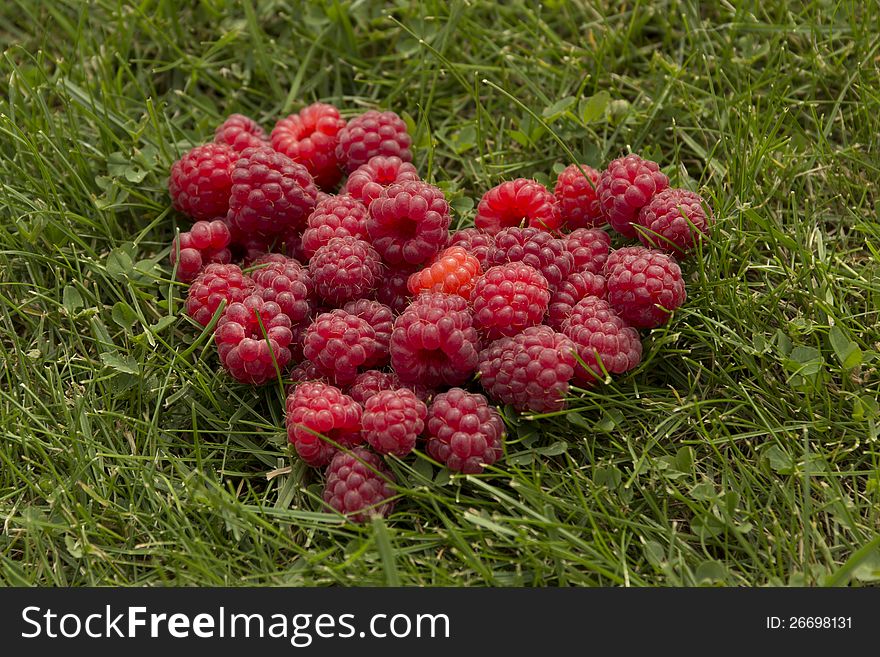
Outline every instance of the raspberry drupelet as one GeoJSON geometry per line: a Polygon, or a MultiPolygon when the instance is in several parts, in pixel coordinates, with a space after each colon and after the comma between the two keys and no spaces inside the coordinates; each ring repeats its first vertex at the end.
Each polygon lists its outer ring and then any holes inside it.
{"type": "Polygon", "coordinates": [[[449,248],[455,246],[461,246],[471,255],[477,258],[483,272],[492,266],[491,258],[492,252],[495,247],[495,242],[494,235],[483,231],[477,228],[473,227],[459,230],[451,233],[446,246],[449,248]]]}
{"type": "Polygon", "coordinates": [[[374,329],[364,320],[343,310],[338,309],[319,314],[308,328],[303,339],[303,352],[305,357],[334,384],[347,385],[353,383],[357,376],[359,369],[368,367],[370,363],[375,361],[379,347],[374,329]]]}
{"type": "MultiPolygon", "coordinates": [[[[253,280],[260,290],[261,295],[265,300],[277,302],[283,311],[291,320],[294,324],[302,322],[310,317],[314,310],[315,304],[313,296],[314,287],[310,272],[295,260],[281,256],[254,270],[251,275],[253,280]]],[[[271,254],[276,257],[281,254],[271,254]]]]}
{"type": "Polygon", "coordinates": [[[580,361],[575,365],[574,382],[583,387],[589,387],[604,379],[606,374],[620,374],[635,368],[641,360],[642,346],[638,332],[624,321],[605,300],[594,297],[586,297],[573,306],[570,315],[563,323],[563,333],[575,343],[580,361]]]}
{"type": "Polygon", "coordinates": [[[660,171],[658,163],[633,155],[629,155],[612,161],[601,175],[596,190],[604,215],[613,229],[628,238],[636,238],[637,232],[632,223],[636,222],[640,210],[647,205],[655,194],[667,188],[669,184],[667,176],[660,171]]]}
{"type": "Polygon", "coordinates": [[[188,315],[202,326],[208,326],[217,310],[225,302],[227,308],[231,303],[241,302],[254,291],[254,282],[250,277],[245,275],[237,265],[231,264],[209,264],[196,279],[190,287],[188,292],[185,306],[188,315]]]}
{"type": "Polygon", "coordinates": [[[302,235],[302,250],[307,259],[311,257],[317,249],[326,244],[334,237],[355,237],[361,239],[367,239],[366,224],[368,216],[367,207],[359,201],[349,196],[329,196],[317,204],[314,210],[307,219],[307,225],[302,235]]]}
{"type": "Polygon", "coordinates": [[[338,306],[350,301],[370,296],[378,285],[382,277],[382,265],[379,255],[368,242],[354,237],[335,237],[316,251],[309,261],[309,269],[312,275],[317,295],[326,302],[338,306]]]}
{"type": "Polygon", "coordinates": [[[392,184],[420,180],[418,173],[414,165],[395,156],[374,156],[351,173],[344,186],[343,192],[358,200],[368,207],[381,193],[384,189],[392,184]]]}
{"type": "Polygon", "coordinates": [[[565,168],[559,175],[554,189],[554,193],[565,228],[572,230],[583,228],[599,227],[607,223],[596,194],[596,188],[600,175],[598,171],[585,164],[578,165],[572,164],[565,168]]]}
{"type": "Polygon", "coordinates": [[[453,246],[442,251],[428,267],[412,274],[408,282],[408,289],[415,297],[422,292],[443,292],[449,294],[455,294],[469,300],[476,281],[482,272],[479,261],[460,246],[453,246]]]}
{"type": "Polygon", "coordinates": [[[513,262],[522,262],[539,270],[546,279],[551,290],[563,282],[574,269],[574,257],[566,248],[563,240],[556,238],[548,232],[534,228],[505,228],[495,235],[495,246],[491,259],[493,266],[513,262]]]}
{"type": "Polygon", "coordinates": [[[214,263],[221,264],[228,264],[231,260],[231,253],[228,247],[231,240],[228,228],[224,222],[220,220],[209,221],[198,221],[191,227],[190,231],[180,233],[179,238],[175,238],[172,242],[169,258],[172,268],[178,263],[176,276],[178,280],[188,283],[194,280],[205,265],[214,263]]]}
{"type": "Polygon", "coordinates": [[[312,177],[304,166],[268,147],[245,149],[235,163],[231,172],[232,184],[228,217],[229,223],[245,237],[275,237],[301,227],[315,207],[317,191],[312,177]]]}
{"type": "Polygon", "coordinates": [[[277,303],[264,301],[262,297],[254,294],[239,302],[230,303],[219,320],[215,332],[215,338],[221,363],[234,379],[242,383],[259,385],[277,377],[290,364],[291,356],[289,346],[292,339],[291,322],[277,303]]]}
{"type": "Polygon", "coordinates": [[[479,344],[479,338],[466,300],[458,296],[439,293],[425,293],[416,298],[395,321],[390,343],[391,365],[402,382],[409,384],[419,384],[429,387],[460,385],[468,380],[476,368],[479,344]]]}
{"type": "Polygon", "coordinates": [[[375,110],[370,110],[350,120],[346,126],[339,132],[339,143],[336,149],[337,159],[347,172],[351,173],[375,156],[398,157],[405,162],[412,161],[411,142],[405,122],[395,113],[391,111],[380,112],[375,110]]]}
{"type": "Polygon", "coordinates": [[[215,129],[214,143],[223,143],[233,148],[237,153],[251,147],[259,147],[268,145],[268,141],[263,128],[250,118],[241,114],[232,114],[221,124],[215,129]]]}
{"type": "Polygon", "coordinates": [[[448,230],[451,220],[448,204],[442,191],[430,184],[418,181],[391,184],[370,204],[367,231],[373,246],[387,264],[392,266],[421,264],[433,258],[445,245],[448,240],[448,230]]]}
{"type": "Polygon", "coordinates": [[[566,250],[572,254],[574,261],[573,271],[580,272],[586,271],[596,274],[602,274],[610,249],[611,242],[609,234],[600,229],[592,229],[582,228],[573,231],[562,238],[566,250]]]}
{"type": "Polygon", "coordinates": [[[353,523],[367,523],[372,516],[386,517],[393,510],[394,478],[379,456],[364,448],[359,447],[347,452],[337,452],[327,468],[323,500],[331,508],[347,516],[353,523]]]}
{"type": "Polygon", "coordinates": [[[606,263],[607,298],[610,304],[621,317],[634,327],[646,329],[655,328],[668,322],[674,310],[681,306],[686,299],[686,289],[680,268],[673,257],[663,252],[642,247],[624,247],[613,252],[606,263]]]}
{"type": "Polygon", "coordinates": [[[195,147],[186,153],[172,165],[168,183],[170,196],[174,208],[195,220],[212,220],[226,215],[230,204],[230,196],[233,185],[232,178],[233,166],[239,155],[236,151],[226,144],[210,143],[195,147]]]}
{"type": "Polygon", "coordinates": [[[521,262],[515,262],[493,267],[477,280],[471,298],[474,316],[474,325],[487,340],[493,340],[505,336],[511,336],[521,332],[527,327],[540,324],[548,308],[550,294],[545,277],[536,269],[521,262]]]}
{"type": "Polygon", "coordinates": [[[426,420],[426,450],[429,455],[453,471],[469,474],[480,474],[486,466],[494,464],[502,455],[505,432],[502,418],[483,395],[470,393],[460,388],[453,388],[447,392],[438,394],[429,408],[426,420]]]}
{"type": "Polygon", "coordinates": [[[647,246],[656,248],[680,257],[691,251],[704,236],[709,234],[713,220],[712,211],[701,196],[688,190],[675,188],[668,188],[655,195],[649,204],[641,209],[638,218],[640,241],[647,246]]]}
{"type": "Polygon", "coordinates": [[[486,192],[479,203],[474,223],[477,228],[493,234],[507,227],[518,227],[525,222],[530,227],[547,231],[559,229],[562,220],[554,196],[542,184],[530,179],[520,178],[502,183],[486,192]]]}
{"type": "Polygon", "coordinates": [[[380,453],[403,457],[410,453],[415,446],[418,436],[422,433],[427,412],[427,407],[411,390],[404,388],[393,390],[383,390],[369,397],[365,405],[362,423],[364,437],[373,449],[380,453]]]}
{"type": "Polygon", "coordinates": [[[606,298],[606,282],[603,276],[586,271],[572,273],[551,295],[547,318],[547,324],[557,330],[561,330],[562,323],[569,315],[572,309],[577,302],[586,297],[591,296],[602,298],[606,298]]]}
{"type": "Polygon", "coordinates": [[[363,438],[361,431],[362,407],[350,397],[334,386],[320,381],[311,381],[296,385],[287,396],[285,404],[285,419],[288,441],[293,444],[299,456],[308,464],[319,468],[329,463],[338,450],[334,443],[349,448],[362,444],[363,438]]]}
{"type": "Polygon", "coordinates": [[[282,119],[277,122],[271,133],[271,144],[274,149],[304,166],[314,178],[315,184],[324,190],[331,190],[341,179],[342,173],[336,151],[339,141],[340,132],[345,128],[346,122],[340,116],[338,109],[332,105],[318,102],[305,107],[299,112],[282,119]]]}
{"type": "Polygon", "coordinates": [[[574,342],[564,335],[547,326],[534,326],[511,338],[503,338],[494,342],[481,352],[479,365],[480,381],[489,396],[500,402],[511,405],[520,412],[532,411],[540,413],[557,411],[563,408],[570,381],[574,375],[576,363],[574,342]]]}

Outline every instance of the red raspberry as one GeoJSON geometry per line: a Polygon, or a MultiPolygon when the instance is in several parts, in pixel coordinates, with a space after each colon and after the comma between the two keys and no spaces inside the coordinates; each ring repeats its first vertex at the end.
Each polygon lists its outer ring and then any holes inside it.
{"type": "Polygon", "coordinates": [[[641,247],[626,247],[611,253],[606,265],[608,301],[617,313],[632,326],[646,329],[655,328],[668,322],[673,311],[682,305],[687,295],[681,271],[674,258],[662,252],[641,247]]]}
{"type": "Polygon", "coordinates": [[[343,192],[362,202],[368,207],[381,193],[384,189],[392,184],[420,180],[417,170],[410,162],[405,162],[398,157],[375,156],[352,172],[346,181],[343,192]]]}
{"type": "Polygon", "coordinates": [[[627,324],[611,307],[607,301],[594,297],[586,297],[575,305],[570,314],[563,324],[563,333],[575,343],[580,361],[576,366],[574,380],[584,387],[588,387],[605,378],[605,371],[609,374],[621,374],[637,366],[641,359],[642,347],[638,332],[627,324]]]}
{"type": "Polygon", "coordinates": [[[381,112],[370,110],[348,122],[347,126],[340,131],[336,155],[339,161],[350,174],[375,156],[395,156],[407,163],[413,159],[410,147],[412,142],[405,123],[397,114],[391,111],[381,112]]]}
{"type": "Polygon", "coordinates": [[[557,288],[551,296],[547,324],[560,331],[564,321],[570,314],[571,310],[577,302],[586,297],[590,296],[602,298],[606,298],[606,282],[603,276],[586,271],[582,273],[573,273],[557,288]]]}
{"type": "Polygon", "coordinates": [[[643,244],[681,256],[695,247],[696,243],[701,240],[704,234],[708,235],[713,221],[712,211],[701,196],[688,190],[675,188],[667,188],[654,196],[649,204],[642,208],[639,214],[638,223],[643,228],[639,232],[639,239],[643,244]]]}
{"type": "Polygon", "coordinates": [[[408,288],[408,281],[411,275],[421,268],[417,266],[399,266],[387,269],[383,279],[379,284],[375,296],[378,301],[391,308],[395,315],[403,312],[413,299],[408,288]]]}
{"type": "Polygon", "coordinates": [[[291,362],[299,362],[304,360],[304,341],[307,330],[311,323],[308,319],[292,325],[291,329],[293,337],[289,346],[291,353],[291,362]]]}
{"type": "Polygon", "coordinates": [[[447,392],[437,395],[428,410],[426,421],[426,450],[431,457],[444,464],[451,470],[468,474],[480,474],[485,466],[494,464],[502,455],[502,445],[505,434],[503,422],[498,412],[488,404],[488,400],[483,395],[469,393],[459,388],[453,388],[447,392]]]}
{"type": "MultiPolygon", "coordinates": [[[[260,293],[264,300],[277,302],[284,313],[295,323],[301,322],[309,317],[314,309],[313,290],[314,286],[310,273],[295,260],[281,256],[283,260],[279,261],[274,257],[281,254],[271,254],[272,261],[253,272],[252,277],[257,286],[261,288],[260,293]]],[[[261,258],[258,262],[267,260],[269,258],[261,258]]]]}
{"type": "Polygon", "coordinates": [[[361,429],[362,407],[334,386],[318,381],[312,381],[298,384],[285,399],[285,417],[288,440],[295,448],[299,456],[308,464],[315,467],[326,465],[338,451],[333,442],[349,449],[363,443],[361,429]]]}
{"type": "Polygon", "coordinates": [[[390,514],[394,506],[393,500],[395,479],[390,471],[384,465],[380,457],[364,448],[356,448],[348,452],[337,452],[327,469],[323,499],[326,504],[335,510],[348,516],[351,521],[357,523],[367,523],[372,516],[385,517],[390,514]]]}
{"type": "MultiPolygon", "coordinates": [[[[290,374],[290,379],[294,382],[298,383],[305,382],[320,381],[324,382],[326,378],[318,369],[314,364],[307,360],[305,360],[292,370],[290,374]]],[[[290,386],[288,390],[289,394],[295,386],[290,386]]],[[[359,400],[355,400],[361,403],[359,400]]]]}
{"type": "Polygon", "coordinates": [[[554,196],[542,185],[535,180],[520,178],[511,181],[504,182],[485,193],[477,207],[477,212],[474,222],[476,227],[494,234],[507,227],[518,227],[526,220],[529,227],[548,231],[558,229],[562,222],[554,196]]]}
{"type": "Polygon", "coordinates": [[[178,249],[180,257],[177,272],[177,279],[183,282],[192,282],[197,276],[204,265],[213,263],[228,264],[231,260],[231,253],[228,247],[230,240],[229,230],[224,222],[220,220],[209,221],[197,221],[188,232],[180,233],[179,238],[173,239],[169,258],[172,269],[178,261],[178,249]]]}
{"type": "Polygon", "coordinates": [[[380,196],[370,204],[367,230],[374,247],[388,265],[419,264],[428,261],[447,243],[450,220],[449,207],[441,190],[427,183],[415,181],[394,184],[384,189],[380,196]]]}
{"type": "Polygon", "coordinates": [[[495,242],[494,235],[484,232],[477,228],[467,228],[456,231],[451,234],[446,246],[448,248],[455,246],[461,246],[470,254],[477,258],[483,271],[485,271],[492,266],[491,259],[491,254],[495,247],[495,242]]]}
{"type": "Polygon", "coordinates": [[[466,300],[458,296],[439,293],[423,293],[395,320],[390,345],[391,365],[403,383],[416,383],[431,387],[442,385],[459,385],[467,381],[476,368],[479,342],[478,334],[472,323],[472,317],[466,300]]]}
{"type": "Polygon", "coordinates": [[[330,196],[323,201],[317,204],[314,211],[309,215],[306,228],[302,235],[302,248],[304,255],[310,258],[318,248],[326,244],[334,237],[354,237],[366,240],[366,223],[368,215],[367,208],[359,201],[349,196],[330,196]]]}
{"type": "Polygon", "coordinates": [[[364,437],[373,449],[380,453],[404,457],[412,451],[418,437],[424,429],[424,422],[427,412],[427,407],[411,390],[404,388],[394,390],[384,390],[370,396],[365,405],[362,423],[364,437]]]}
{"type": "Polygon", "coordinates": [[[325,190],[333,188],[339,181],[342,174],[336,152],[341,131],[345,128],[346,123],[340,116],[338,109],[332,105],[321,103],[315,103],[304,108],[297,114],[292,114],[278,121],[271,133],[271,143],[273,148],[306,167],[317,185],[325,190]]]}
{"type": "Polygon", "coordinates": [[[611,240],[607,232],[599,229],[587,229],[583,228],[575,230],[564,237],[563,241],[566,249],[574,256],[574,271],[581,272],[587,271],[596,274],[602,274],[610,249],[611,240]]]}
{"type": "Polygon", "coordinates": [[[196,220],[211,220],[219,216],[225,216],[229,207],[232,184],[233,165],[238,155],[232,148],[225,144],[210,143],[193,148],[172,165],[168,184],[173,207],[177,210],[196,220]]]}
{"type": "Polygon", "coordinates": [[[468,254],[462,246],[447,248],[438,255],[430,266],[412,274],[408,282],[408,289],[415,296],[424,291],[456,294],[466,299],[470,298],[475,282],[482,272],[479,261],[475,257],[468,254]]]}
{"type": "Polygon", "coordinates": [[[510,262],[522,262],[539,270],[546,279],[551,290],[558,286],[574,269],[574,257],[565,247],[564,241],[554,237],[548,232],[534,228],[505,228],[495,235],[496,247],[492,253],[492,264],[498,265],[510,262]]]}
{"type": "Polygon", "coordinates": [[[532,267],[520,262],[491,267],[483,276],[478,279],[471,297],[474,314],[474,324],[489,341],[504,336],[511,336],[521,332],[527,327],[540,324],[548,308],[550,296],[546,279],[541,273],[532,267]]]}
{"type": "Polygon", "coordinates": [[[304,339],[304,356],[309,360],[332,382],[344,385],[353,383],[360,367],[367,367],[369,363],[374,361],[379,347],[374,329],[364,320],[342,310],[333,311],[319,314],[307,330],[304,339]]]}
{"type": "Polygon", "coordinates": [[[382,265],[378,254],[369,243],[354,237],[335,237],[318,249],[309,261],[309,269],[313,277],[316,293],[328,303],[340,305],[348,301],[362,298],[370,295],[382,279],[382,265]]]}
{"type": "Polygon", "coordinates": [[[563,170],[558,176],[554,192],[565,227],[570,229],[589,228],[601,226],[607,223],[596,195],[596,187],[601,173],[586,164],[577,165],[573,164],[563,170]]]}
{"type": "Polygon", "coordinates": [[[291,359],[289,345],[292,339],[291,322],[276,303],[264,301],[259,295],[251,295],[242,302],[236,302],[229,305],[219,320],[215,332],[215,339],[222,364],[236,381],[258,385],[264,383],[276,377],[279,371],[284,371],[291,359]]]}
{"type": "Polygon", "coordinates": [[[243,152],[246,148],[267,146],[268,142],[264,130],[254,121],[248,117],[241,114],[232,114],[220,125],[215,130],[215,143],[223,143],[228,145],[238,152],[243,152]]]}
{"type": "Polygon", "coordinates": [[[348,394],[356,401],[362,405],[366,404],[367,400],[375,394],[384,390],[396,390],[402,387],[398,377],[393,373],[388,373],[377,370],[368,370],[358,375],[348,391],[348,394]]]}
{"type": "Polygon", "coordinates": [[[229,222],[246,237],[270,237],[277,236],[302,225],[315,206],[317,190],[311,176],[305,167],[268,147],[246,149],[235,163],[232,172],[232,189],[229,204],[229,222]]]}
{"type": "Polygon", "coordinates": [[[596,190],[604,215],[614,230],[629,238],[635,238],[637,233],[632,223],[637,220],[639,210],[650,202],[653,195],[668,187],[668,177],[659,170],[659,165],[655,162],[643,159],[637,155],[629,155],[612,161],[606,170],[602,172],[596,190]]]}
{"type": "Polygon", "coordinates": [[[231,303],[241,302],[253,292],[254,283],[251,278],[243,274],[240,268],[233,264],[209,264],[196,279],[189,289],[186,302],[186,310],[188,315],[202,326],[208,326],[221,303],[225,302],[227,308],[231,303]]]}
{"type": "Polygon", "coordinates": [[[361,299],[345,303],[343,310],[366,321],[375,331],[376,346],[375,355],[364,364],[368,366],[383,366],[389,363],[389,347],[393,324],[394,315],[390,308],[374,300],[361,299]]]}
{"type": "Polygon", "coordinates": [[[520,412],[531,411],[541,413],[561,410],[576,366],[575,345],[569,338],[547,326],[534,326],[511,338],[503,338],[494,342],[480,353],[479,373],[482,386],[493,399],[512,406],[520,412]]]}

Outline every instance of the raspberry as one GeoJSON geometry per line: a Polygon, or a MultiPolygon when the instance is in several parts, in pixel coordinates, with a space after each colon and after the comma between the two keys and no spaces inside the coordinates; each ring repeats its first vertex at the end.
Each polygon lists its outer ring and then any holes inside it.
{"type": "Polygon", "coordinates": [[[393,313],[390,308],[374,300],[361,299],[346,303],[343,310],[366,321],[373,329],[375,333],[376,347],[374,356],[368,359],[365,365],[370,366],[382,366],[389,363],[389,349],[390,339],[393,328],[393,313]]]}
{"type": "Polygon", "coordinates": [[[590,386],[605,377],[604,371],[610,374],[621,374],[637,366],[641,359],[642,345],[637,331],[628,325],[612,308],[607,301],[594,297],[585,297],[574,306],[569,316],[563,324],[563,333],[575,343],[579,359],[583,362],[576,365],[574,380],[584,387],[590,386]]]}
{"type": "Polygon", "coordinates": [[[367,231],[375,248],[387,264],[394,265],[423,263],[437,254],[447,243],[450,220],[449,207],[441,190],[427,183],[413,181],[390,185],[370,204],[367,231]]]}
{"type": "Polygon", "coordinates": [[[334,237],[355,237],[366,240],[366,222],[368,215],[367,208],[359,201],[349,196],[331,196],[317,204],[313,212],[309,215],[306,228],[302,235],[302,247],[304,255],[310,258],[318,248],[326,244],[334,237]]]}
{"type": "Polygon", "coordinates": [[[477,212],[474,222],[476,227],[494,234],[507,227],[519,227],[525,219],[530,227],[549,231],[559,228],[562,221],[553,195],[542,185],[535,180],[521,178],[504,182],[485,193],[477,207],[477,212]]]}
{"type": "Polygon", "coordinates": [[[259,295],[251,295],[242,302],[234,302],[228,306],[219,320],[215,332],[215,338],[221,362],[234,379],[240,382],[258,385],[277,377],[276,364],[279,371],[284,371],[291,359],[289,345],[292,339],[291,322],[276,303],[264,301],[259,295]]]}
{"type": "Polygon", "coordinates": [[[591,228],[603,225],[607,223],[596,195],[596,187],[601,173],[586,164],[577,165],[573,164],[563,170],[558,176],[554,190],[554,194],[565,226],[570,229],[591,228]]]}
{"type": "Polygon", "coordinates": [[[291,325],[292,339],[289,348],[291,352],[291,362],[299,362],[304,360],[304,341],[306,332],[311,323],[308,319],[291,325]]]}
{"type": "Polygon", "coordinates": [[[433,292],[443,292],[449,294],[456,294],[466,299],[470,298],[475,282],[482,272],[479,261],[473,256],[469,255],[463,247],[455,246],[446,249],[439,254],[430,266],[411,275],[408,282],[408,289],[415,296],[424,291],[433,292]]]}
{"type": "Polygon", "coordinates": [[[386,390],[396,390],[401,388],[401,384],[396,374],[383,372],[378,370],[368,370],[358,375],[348,391],[348,393],[354,400],[363,405],[376,393],[386,390]]]}
{"type": "Polygon", "coordinates": [[[196,279],[189,289],[186,302],[186,310],[188,315],[202,326],[208,326],[216,311],[225,300],[226,307],[233,303],[241,302],[252,293],[254,284],[251,278],[243,274],[240,268],[233,264],[209,264],[196,279]]]}
{"type": "Polygon", "coordinates": [[[255,121],[241,114],[232,114],[220,125],[216,128],[214,142],[226,144],[233,148],[236,152],[241,152],[250,147],[260,147],[269,145],[264,130],[255,121]]]}
{"type": "Polygon", "coordinates": [[[179,264],[177,268],[177,279],[188,283],[194,280],[204,265],[213,263],[228,264],[231,260],[231,253],[228,247],[230,240],[229,230],[224,222],[220,220],[209,221],[197,221],[188,232],[180,233],[179,238],[173,239],[169,258],[172,269],[178,261],[178,249],[179,251],[179,264]]]}
{"type": "Polygon", "coordinates": [[[539,270],[545,277],[551,290],[558,286],[574,269],[574,256],[566,250],[564,241],[554,237],[548,232],[534,228],[505,228],[495,235],[496,248],[493,250],[491,259],[493,266],[512,262],[522,262],[539,270]]]}
{"type": "Polygon", "coordinates": [[[339,134],[339,143],[336,148],[336,157],[350,174],[375,156],[398,157],[405,162],[413,160],[410,148],[412,142],[405,123],[396,113],[390,111],[382,112],[371,110],[349,121],[339,134]]]}
{"type": "Polygon", "coordinates": [[[702,239],[703,235],[709,233],[713,219],[712,211],[701,196],[688,190],[675,188],[667,188],[654,196],[649,204],[642,208],[638,217],[638,223],[643,229],[639,231],[639,239],[643,244],[681,256],[695,247],[696,243],[702,239]]]}
{"type": "Polygon", "coordinates": [[[493,399],[513,406],[517,411],[549,412],[558,411],[563,408],[570,381],[574,375],[576,363],[574,341],[546,326],[534,326],[511,338],[503,338],[494,342],[480,353],[479,373],[482,386],[493,399]]]}
{"type": "Polygon", "coordinates": [[[345,128],[346,122],[340,116],[338,109],[332,105],[321,103],[315,103],[304,108],[297,114],[292,114],[277,122],[271,133],[271,144],[274,149],[306,167],[317,185],[325,190],[333,188],[339,181],[342,174],[336,152],[339,141],[340,132],[345,128]]]}
{"type": "Polygon", "coordinates": [[[412,451],[418,437],[424,429],[424,422],[427,412],[427,407],[411,390],[402,388],[395,390],[383,390],[369,397],[365,405],[362,423],[364,437],[373,449],[380,453],[404,457],[412,451]]]}
{"type": "Polygon", "coordinates": [[[493,266],[483,276],[478,279],[471,297],[474,314],[474,324],[487,339],[492,340],[505,336],[511,336],[521,332],[527,327],[540,324],[548,308],[550,296],[546,279],[541,273],[532,267],[520,262],[493,266]]]}
{"type": "Polygon", "coordinates": [[[414,266],[398,266],[387,270],[383,279],[378,286],[375,296],[378,301],[391,308],[395,315],[403,312],[413,299],[408,288],[408,281],[411,275],[419,270],[419,265],[414,266]]]}
{"type": "Polygon", "coordinates": [[[311,176],[305,167],[268,147],[246,149],[235,163],[232,172],[232,188],[229,204],[229,221],[243,235],[249,237],[273,237],[284,233],[303,224],[314,208],[317,190],[311,176]]]}
{"type": "MultiPolygon", "coordinates": [[[[301,382],[324,381],[326,377],[320,372],[314,364],[307,360],[305,360],[292,370],[290,374],[290,379],[295,382],[301,382]]],[[[360,400],[355,400],[361,403],[360,400]]]]}
{"type": "MultiPolygon", "coordinates": [[[[269,263],[253,272],[252,277],[256,285],[261,288],[260,293],[264,300],[276,302],[293,323],[298,323],[308,318],[314,310],[313,293],[313,282],[309,271],[293,259],[282,257],[283,259],[274,257],[281,254],[270,254],[271,259],[269,263]]],[[[258,265],[270,258],[265,257],[258,260],[258,265]]]]}
{"type": "Polygon", "coordinates": [[[641,247],[626,247],[611,253],[606,265],[608,301],[617,313],[632,326],[646,329],[655,328],[668,322],[673,311],[682,305],[686,298],[686,291],[680,268],[672,257],[662,252],[641,247]]]}
{"type": "Polygon", "coordinates": [[[637,232],[632,222],[636,221],[640,209],[649,203],[653,195],[668,187],[668,178],[659,169],[659,165],[652,161],[643,159],[637,155],[629,155],[612,161],[606,170],[602,172],[596,190],[604,215],[614,230],[629,238],[635,238],[637,232]]]}
{"type": "Polygon", "coordinates": [[[309,268],[314,280],[316,293],[328,303],[340,305],[348,301],[362,298],[370,295],[382,278],[382,265],[378,254],[366,241],[353,237],[335,237],[316,251],[309,261],[309,268]]]}
{"type": "Polygon", "coordinates": [[[390,343],[391,365],[403,383],[416,383],[431,387],[463,384],[473,373],[477,364],[479,340],[466,300],[458,296],[439,293],[424,293],[417,298],[395,321],[390,343]]]}
{"type": "Polygon", "coordinates": [[[587,271],[596,274],[602,274],[610,249],[611,239],[604,230],[583,228],[575,230],[567,235],[563,239],[566,250],[572,254],[574,259],[574,271],[581,272],[587,271]]]}
{"type": "Polygon", "coordinates": [[[451,234],[446,246],[448,248],[455,246],[462,246],[470,254],[477,258],[483,271],[487,270],[492,264],[490,260],[492,252],[495,247],[495,240],[492,234],[484,232],[477,228],[466,228],[455,232],[451,234]]]}
{"type": "Polygon", "coordinates": [[[363,443],[361,431],[362,407],[334,386],[318,381],[312,381],[298,384],[285,399],[285,419],[288,441],[293,444],[298,454],[307,464],[317,467],[325,465],[330,462],[337,450],[333,442],[349,449],[363,443]]]}
{"type": "Polygon", "coordinates": [[[444,464],[451,470],[469,474],[480,474],[485,466],[494,464],[502,455],[502,444],[505,434],[503,421],[497,411],[488,404],[488,400],[483,395],[469,393],[459,388],[453,388],[447,392],[437,395],[428,410],[426,421],[426,450],[431,457],[444,464]]]}
{"type": "Polygon", "coordinates": [[[393,511],[394,504],[391,499],[394,494],[393,485],[395,481],[393,475],[384,465],[380,457],[364,448],[356,448],[349,452],[339,452],[334,456],[327,469],[323,499],[326,504],[335,510],[348,516],[352,522],[365,523],[373,516],[385,517],[393,511]]]}
{"type": "Polygon", "coordinates": [[[238,155],[232,148],[225,144],[210,143],[193,148],[172,165],[168,185],[173,207],[177,210],[196,220],[212,220],[219,216],[225,216],[229,207],[232,184],[233,165],[238,155]]]}
{"type": "Polygon", "coordinates": [[[564,321],[570,314],[571,310],[577,302],[586,297],[590,296],[602,298],[606,298],[606,282],[603,276],[586,271],[582,273],[577,272],[570,275],[555,291],[551,296],[548,312],[548,319],[547,323],[555,329],[560,330],[564,321]]]}
{"type": "Polygon", "coordinates": [[[353,383],[358,373],[358,368],[365,366],[374,360],[379,347],[374,329],[364,320],[342,310],[333,311],[319,314],[307,330],[304,339],[304,356],[314,364],[318,370],[333,382],[344,385],[353,383]]]}
{"type": "Polygon", "coordinates": [[[352,172],[346,181],[343,192],[360,201],[367,207],[379,196],[384,189],[392,184],[420,180],[417,170],[409,161],[405,162],[398,157],[394,156],[389,157],[375,156],[352,172]]]}

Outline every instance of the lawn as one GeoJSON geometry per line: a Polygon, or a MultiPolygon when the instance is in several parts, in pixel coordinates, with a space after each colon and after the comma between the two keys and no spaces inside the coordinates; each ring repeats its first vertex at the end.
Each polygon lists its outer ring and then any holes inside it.
{"type": "Polygon", "coordinates": [[[0,513],[0,582],[15,585],[692,585],[863,585],[880,580],[880,447],[878,440],[880,256],[880,49],[875,4],[867,2],[545,2],[396,2],[142,2],[17,0],[0,7],[0,513]],[[525,175],[550,184],[572,157],[601,169],[612,158],[634,151],[659,161],[674,184],[699,191],[712,203],[718,222],[710,243],[684,265],[690,297],[668,326],[646,334],[642,366],[608,385],[572,393],[567,412],[533,418],[507,412],[506,458],[480,476],[453,476],[421,459],[393,462],[402,495],[390,518],[356,527],[321,509],[319,477],[290,456],[283,427],[283,390],[235,385],[219,367],[213,347],[180,312],[186,288],[172,280],[167,258],[174,230],[188,226],[171,208],[166,186],[169,165],[231,112],[250,114],[265,126],[315,100],[337,103],[349,117],[366,108],[394,109],[412,123],[419,172],[445,189],[458,227],[470,224],[482,193],[503,180],[525,175]]]}

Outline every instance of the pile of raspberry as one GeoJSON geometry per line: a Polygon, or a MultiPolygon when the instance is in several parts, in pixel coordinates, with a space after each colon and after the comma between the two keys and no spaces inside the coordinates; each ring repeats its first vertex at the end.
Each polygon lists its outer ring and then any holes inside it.
{"type": "Polygon", "coordinates": [[[286,387],[285,430],[296,457],[325,472],[324,503],[355,523],[391,513],[398,496],[390,463],[417,453],[457,473],[480,474],[503,456],[505,425],[496,403],[531,415],[560,412],[574,392],[599,385],[638,366],[642,355],[641,331],[667,324],[687,297],[679,262],[709,234],[714,218],[705,200],[690,190],[672,188],[657,164],[633,154],[613,160],[602,173],[584,164],[572,164],[559,173],[553,192],[531,178],[505,181],[483,194],[471,226],[451,232],[452,214],[443,190],[419,177],[406,124],[395,112],[370,110],[346,120],[332,104],[316,103],[278,121],[268,134],[254,120],[236,113],[217,127],[214,140],[189,150],[172,166],[168,185],[173,207],[195,223],[173,239],[169,259],[174,277],[189,285],[185,308],[193,322],[212,332],[220,363],[234,380],[255,386],[274,382],[286,387]],[[642,246],[612,245],[612,232],[624,238],[638,238],[642,246]]]}

